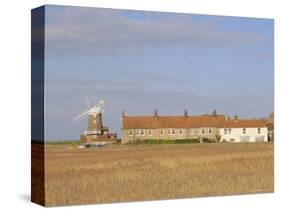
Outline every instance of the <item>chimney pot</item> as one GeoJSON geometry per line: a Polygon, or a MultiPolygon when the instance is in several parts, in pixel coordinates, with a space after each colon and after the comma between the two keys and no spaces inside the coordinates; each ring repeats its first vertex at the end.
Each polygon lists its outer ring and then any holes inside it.
{"type": "Polygon", "coordinates": [[[237,122],[238,122],[238,118],[239,120],[238,115],[235,115],[234,117],[234,121],[237,122]]]}
{"type": "Polygon", "coordinates": [[[214,108],[213,113],[213,115],[216,116],[217,114],[216,110],[214,108]]]}
{"type": "Polygon", "coordinates": [[[188,112],[185,108],[184,112],[184,116],[187,117],[188,117],[188,112]]]}
{"type": "Polygon", "coordinates": [[[158,110],[156,108],[154,111],[154,116],[157,117],[158,115],[158,110]]]}

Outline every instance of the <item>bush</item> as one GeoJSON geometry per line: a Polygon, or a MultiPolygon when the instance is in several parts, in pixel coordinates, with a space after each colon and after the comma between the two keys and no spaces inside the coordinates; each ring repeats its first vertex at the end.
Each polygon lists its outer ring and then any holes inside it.
{"type": "Polygon", "coordinates": [[[202,139],[203,143],[217,143],[215,139],[212,139],[204,137],[202,139]]]}
{"type": "Polygon", "coordinates": [[[169,140],[159,139],[161,140],[153,139],[145,139],[147,140],[140,141],[140,143],[147,144],[182,144],[195,143],[199,143],[199,140],[197,139],[179,139],[169,140]]]}

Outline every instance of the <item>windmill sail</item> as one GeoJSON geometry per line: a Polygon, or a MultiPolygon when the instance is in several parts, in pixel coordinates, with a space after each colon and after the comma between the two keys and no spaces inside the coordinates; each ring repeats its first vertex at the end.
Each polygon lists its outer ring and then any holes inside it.
{"type": "Polygon", "coordinates": [[[86,116],[90,111],[89,109],[88,111],[86,111],[80,114],[73,119],[73,122],[76,122],[80,120],[86,116]]]}
{"type": "Polygon", "coordinates": [[[89,110],[91,109],[91,105],[92,105],[89,97],[86,93],[85,96],[85,98],[87,106],[89,110]]]}

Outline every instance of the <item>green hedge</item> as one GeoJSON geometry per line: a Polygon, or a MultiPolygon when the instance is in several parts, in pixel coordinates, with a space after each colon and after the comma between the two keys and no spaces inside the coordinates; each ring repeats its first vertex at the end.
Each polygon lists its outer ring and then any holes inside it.
{"type": "Polygon", "coordinates": [[[167,140],[160,140],[146,139],[148,140],[136,141],[136,144],[184,144],[195,143],[199,143],[199,140],[197,139],[183,139],[167,140]]]}
{"type": "Polygon", "coordinates": [[[46,141],[45,144],[56,145],[76,145],[80,144],[80,141],[76,140],[68,140],[64,141],[46,141]]]}

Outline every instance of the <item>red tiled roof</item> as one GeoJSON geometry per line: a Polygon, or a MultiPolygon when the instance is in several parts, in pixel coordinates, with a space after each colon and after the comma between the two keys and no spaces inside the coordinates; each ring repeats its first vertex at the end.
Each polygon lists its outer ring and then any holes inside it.
{"type": "Polygon", "coordinates": [[[137,129],[170,128],[198,128],[205,127],[228,128],[241,128],[262,127],[266,127],[267,122],[265,120],[247,119],[240,119],[236,120],[232,119],[230,120],[226,120],[224,115],[204,115],[200,116],[126,116],[122,117],[122,128],[127,129],[137,129]]]}
{"type": "Polygon", "coordinates": [[[209,115],[204,115],[202,116],[148,116],[126,116],[122,118],[122,124],[123,128],[128,129],[136,129],[145,128],[143,129],[152,128],[188,128],[211,127],[223,127],[223,125],[225,121],[225,116],[221,115],[215,115],[217,116],[209,115]]]}
{"type": "Polygon", "coordinates": [[[267,121],[265,120],[246,119],[241,119],[235,120],[231,119],[233,120],[227,120],[224,125],[225,128],[246,128],[263,127],[267,127],[267,121]]]}

